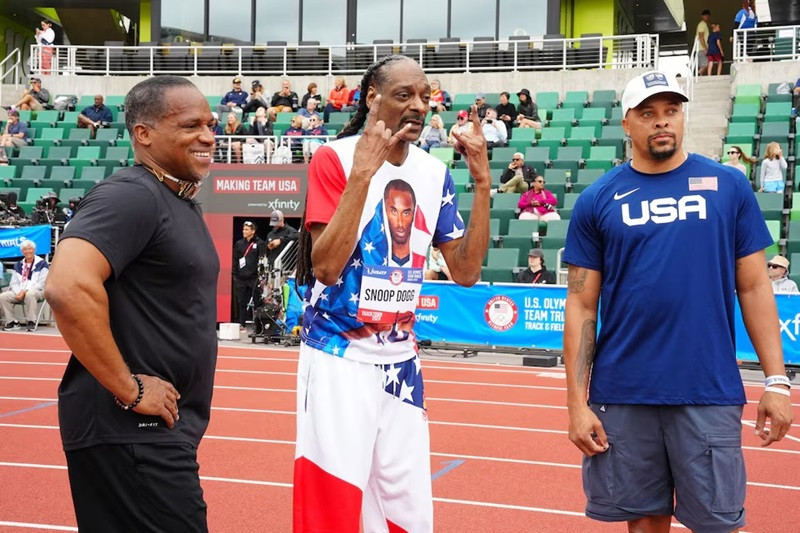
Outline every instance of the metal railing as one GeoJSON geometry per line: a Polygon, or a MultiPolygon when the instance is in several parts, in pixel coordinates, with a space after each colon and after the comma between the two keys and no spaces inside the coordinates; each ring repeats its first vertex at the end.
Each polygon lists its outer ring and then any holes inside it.
{"type": "Polygon", "coordinates": [[[398,44],[343,45],[327,46],[302,44],[289,46],[255,45],[251,46],[213,45],[185,42],[147,46],[51,46],[31,45],[31,73],[52,73],[66,75],[154,74],[158,73],[184,75],[220,75],[361,74],[374,60],[395,52],[414,58],[428,72],[518,71],[611,68],[657,68],[659,40],[658,35],[638,34],[623,36],[604,36],[563,39],[522,38],[518,40],[478,41],[414,42],[398,44]]]}
{"type": "Polygon", "coordinates": [[[22,68],[22,56],[19,48],[15,48],[10,54],[0,62],[0,102],[2,102],[2,92],[4,83],[14,85],[18,88],[21,83],[23,73],[22,68]],[[9,81],[9,75],[10,77],[10,84],[9,81]]]}
{"type": "Polygon", "coordinates": [[[308,163],[318,147],[336,138],[334,135],[320,136],[268,136],[240,135],[232,136],[224,135],[216,137],[216,145],[213,160],[219,163],[270,164],[308,163]]]}
{"type": "Polygon", "coordinates": [[[733,53],[733,63],[756,61],[769,61],[796,60],[800,59],[800,26],[771,26],[773,27],[756,28],[741,30],[734,30],[733,53]]]}

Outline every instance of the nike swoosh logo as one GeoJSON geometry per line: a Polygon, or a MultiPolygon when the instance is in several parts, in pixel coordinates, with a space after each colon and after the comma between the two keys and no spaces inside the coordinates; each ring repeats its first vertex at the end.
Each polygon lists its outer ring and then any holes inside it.
{"type": "Polygon", "coordinates": [[[639,188],[637,188],[622,194],[618,193],[615,193],[614,198],[614,200],[620,200],[633,193],[639,190],[639,188]]]}

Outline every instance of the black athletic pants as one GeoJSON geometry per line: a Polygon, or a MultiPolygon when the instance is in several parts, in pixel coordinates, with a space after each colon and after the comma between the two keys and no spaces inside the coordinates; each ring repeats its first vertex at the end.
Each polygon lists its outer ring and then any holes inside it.
{"type": "MultiPolygon", "coordinates": [[[[256,284],[256,280],[248,281],[237,281],[234,284],[236,293],[238,316],[239,324],[244,327],[248,318],[252,318],[252,312],[248,308],[248,304],[254,296],[254,291],[256,284]]],[[[254,305],[256,303],[254,299],[254,305]]]]}
{"type": "Polygon", "coordinates": [[[206,507],[199,479],[195,448],[188,444],[176,443],[136,444],[102,445],[66,452],[71,491],[80,533],[175,532],[207,532],[206,507]]]}

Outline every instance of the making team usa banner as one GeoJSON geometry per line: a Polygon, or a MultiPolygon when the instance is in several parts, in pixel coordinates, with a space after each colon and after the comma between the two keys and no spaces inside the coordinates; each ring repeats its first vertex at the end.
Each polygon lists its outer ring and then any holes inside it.
{"type": "Polygon", "coordinates": [[[561,350],[566,296],[566,286],[543,286],[490,284],[478,284],[467,289],[448,283],[424,283],[417,308],[415,331],[418,339],[428,339],[438,342],[463,343],[487,346],[506,346],[561,350]]]}
{"type": "Polygon", "coordinates": [[[51,253],[51,226],[47,225],[39,225],[16,228],[6,228],[0,229],[0,258],[13,258],[23,256],[19,246],[23,241],[28,240],[33,241],[36,246],[36,254],[42,256],[51,253]]]}

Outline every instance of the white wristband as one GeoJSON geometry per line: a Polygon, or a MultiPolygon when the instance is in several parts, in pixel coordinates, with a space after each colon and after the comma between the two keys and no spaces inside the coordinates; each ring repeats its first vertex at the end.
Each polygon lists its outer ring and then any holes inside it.
{"type": "Polygon", "coordinates": [[[774,385],[784,385],[791,388],[791,383],[789,379],[784,375],[773,375],[771,376],[767,376],[765,380],[765,387],[770,387],[774,385]]]}
{"type": "Polygon", "coordinates": [[[773,387],[769,386],[765,388],[765,392],[771,392],[780,394],[785,396],[790,397],[790,391],[788,390],[777,387],[773,387]]]}

